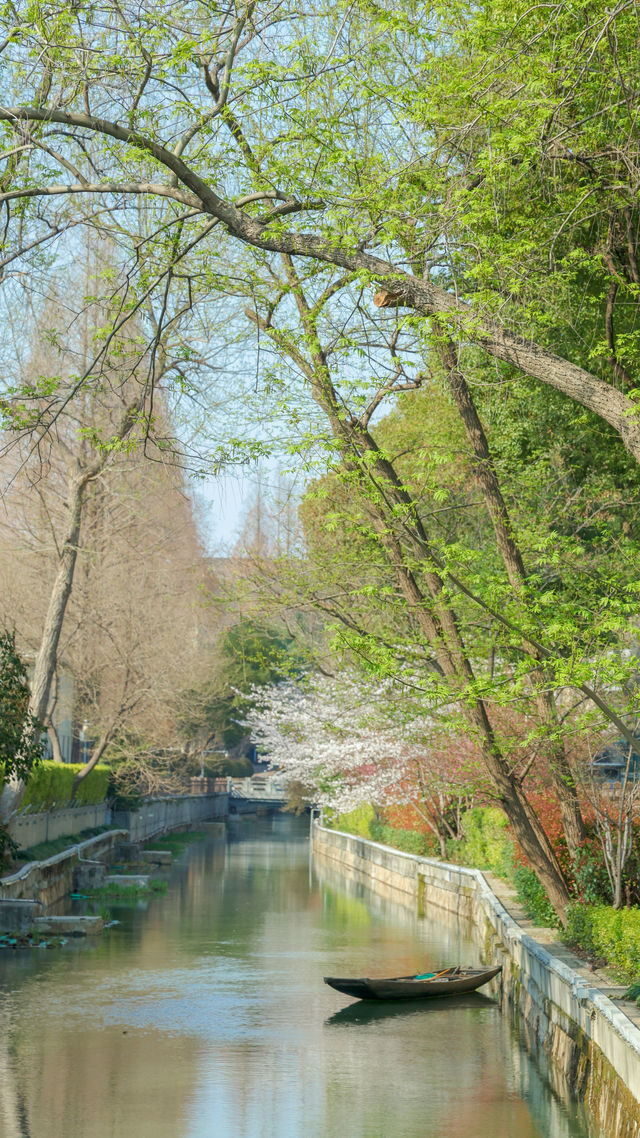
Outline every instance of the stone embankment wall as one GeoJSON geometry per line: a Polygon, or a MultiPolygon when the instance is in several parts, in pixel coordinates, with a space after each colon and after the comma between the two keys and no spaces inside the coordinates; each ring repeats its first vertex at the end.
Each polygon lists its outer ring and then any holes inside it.
{"type": "Polygon", "coordinates": [[[11,836],[21,849],[27,849],[43,842],[50,841],[62,836],[78,834],[88,829],[98,828],[110,824],[111,820],[108,805],[104,802],[99,804],[78,806],[44,812],[29,812],[15,815],[11,820],[8,827],[11,836]]]}
{"type": "Polygon", "coordinates": [[[125,830],[112,830],[82,842],[68,850],[40,862],[28,863],[15,873],[2,878],[0,885],[0,923],[8,929],[19,926],[11,924],[9,907],[12,902],[34,901],[38,908],[34,915],[41,915],[53,909],[61,902],[67,903],[69,894],[73,891],[75,876],[79,868],[96,862],[106,864],[114,860],[116,845],[129,837],[125,830]]]}
{"type": "Polygon", "coordinates": [[[79,834],[85,830],[112,824],[131,831],[131,841],[140,841],[165,830],[174,829],[208,819],[222,819],[228,815],[229,796],[226,790],[203,794],[194,794],[149,800],[137,811],[119,811],[112,814],[106,803],[72,807],[45,812],[16,814],[9,824],[9,832],[20,848],[25,849],[59,837],[79,834]]]}
{"type": "Polygon", "coordinates": [[[499,993],[504,1008],[520,1026],[530,1051],[542,1050],[548,1057],[555,1089],[561,1094],[572,1089],[585,1103],[607,1135],[617,1138],[640,1138],[640,1031],[614,1003],[577,971],[524,931],[513,919],[480,872],[402,853],[378,844],[316,825],[313,830],[314,862],[336,869],[349,880],[358,882],[393,901],[403,899],[423,915],[465,922],[466,930],[476,941],[485,962],[502,964],[499,993]]]}
{"type": "Polygon", "coordinates": [[[172,798],[162,798],[147,800],[137,811],[115,811],[112,816],[113,824],[128,831],[132,842],[144,841],[158,834],[194,825],[203,821],[224,820],[229,814],[229,797],[228,793],[177,796],[172,798]]]}
{"type": "MultiPolygon", "coordinates": [[[[228,795],[224,793],[148,800],[138,811],[115,812],[99,825],[109,822],[117,828],[79,843],[73,848],[42,861],[27,864],[14,874],[2,878],[0,882],[0,928],[10,929],[19,925],[12,926],[9,905],[13,902],[34,902],[38,913],[55,910],[58,905],[66,906],[69,893],[73,891],[81,871],[84,879],[89,875],[92,862],[105,865],[114,862],[118,857],[117,846],[124,841],[136,843],[143,842],[158,834],[212,821],[222,821],[228,815],[228,795]]],[[[65,835],[73,835],[85,827],[79,826],[76,830],[69,828],[61,832],[65,835]]],[[[80,810],[62,811],[59,814],[81,814],[80,810]]]]}

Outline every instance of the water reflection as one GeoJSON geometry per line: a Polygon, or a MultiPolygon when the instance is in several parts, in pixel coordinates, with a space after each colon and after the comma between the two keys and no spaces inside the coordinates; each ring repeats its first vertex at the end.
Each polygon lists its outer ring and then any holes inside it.
{"type": "Polygon", "coordinates": [[[404,1000],[396,1002],[356,1001],[336,1012],[325,1021],[327,1026],[353,1024],[367,1024],[394,1017],[435,1014],[447,1010],[458,1012],[464,1009],[474,1011],[491,1010],[492,1015],[496,1008],[495,1000],[478,993],[471,993],[453,997],[445,997],[425,1002],[424,1000],[404,1000]]]}
{"type": "Polygon", "coordinates": [[[305,825],[284,817],[270,822],[242,823],[226,842],[209,839],[186,850],[172,867],[168,893],[141,905],[117,907],[119,922],[99,943],[71,942],[64,949],[0,954],[0,1138],[275,1138],[548,1138],[588,1138],[579,1115],[554,1099],[547,1082],[514,1040],[494,1001],[481,994],[403,1006],[354,1003],[322,984],[323,974],[409,974],[445,962],[473,963],[476,950],[458,932],[418,918],[409,910],[340,886],[339,880],[310,882],[305,825]]]}

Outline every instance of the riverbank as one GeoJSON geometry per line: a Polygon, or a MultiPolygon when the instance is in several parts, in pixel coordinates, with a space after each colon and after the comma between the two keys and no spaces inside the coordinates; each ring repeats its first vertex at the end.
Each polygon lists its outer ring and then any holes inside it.
{"type": "MultiPolygon", "coordinates": [[[[68,847],[51,857],[28,862],[0,879],[0,931],[21,931],[27,928],[35,917],[44,913],[56,913],[67,905],[69,894],[100,882],[106,866],[118,860],[118,849],[124,842],[140,844],[172,830],[193,828],[209,823],[223,823],[229,812],[229,797],[227,793],[188,795],[147,800],[137,811],[119,811],[110,813],[111,828],[83,841],[75,841],[70,833],[68,847]]],[[[36,815],[32,819],[43,829],[36,815]]]]}
{"type": "MultiPolygon", "coordinates": [[[[114,905],[115,922],[102,937],[73,939],[54,951],[0,951],[0,980],[5,998],[0,1002],[0,1134],[23,1138],[28,1134],[53,1138],[122,1138],[305,1138],[462,1138],[525,1138],[603,1138],[584,1123],[582,1110],[564,1111],[549,1087],[546,1064],[538,1064],[520,1047],[496,1003],[482,995],[429,1008],[353,1008],[322,981],[325,974],[353,974],[365,960],[382,975],[395,968],[408,971],[446,957],[451,938],[444,923],[424,921],[369,894],[364,903],[350,890],[326,886],[309,868],[308,819],[284,814],[209,831],[204,840],[191,843],[169,868],[167,894],[114,905]]],[[[461,942],[461,963],[471,963],[477,954],[473,944],[461,942]]]]}
{"type": "Polygon", "coordinates": [[[640,1138],[640,1017],[634,1005],[617,1006],[613,998],[623,992],[575,957],[550,928],[538,929],[524,917],[513,892],[504,883],[481,872],[398,851],[366,839],[315,825],[312,837],[315,859],[338,868],[348,879],[367,886],[383,896],[463,926],[476,943],[485,962],[502,964],[501,980],[491,982],[505,1012],[517,1023],[531,1052],[542,1050],[549,1059],[558,1093],[565,1097],[575,1091],[607,1134],[621,1138],[640,1138]]]}

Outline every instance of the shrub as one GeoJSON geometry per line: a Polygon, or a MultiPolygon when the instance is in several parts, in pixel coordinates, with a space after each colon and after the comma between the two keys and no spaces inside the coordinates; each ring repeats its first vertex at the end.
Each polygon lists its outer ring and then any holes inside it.
{"type": "Polygon", "coordinates": [[[369,838],[373,836],[371,827],[375,823],[376,815],[373,806],[363,803],[352,811],[332,817],[331,822],[336,828],[360,837],[369,838]]]}
{"type": "Polygon", "coordinates": [[[512,878],[514,870],[514,843],[508,832],[508,821],[503,811],[496,807],[475,807],[462,815],[461,823],[464,837],[462,841],[455,844],[455,857],[460,863],[490,871],[501,877],[508,879],[512,878]]]}
{"type": "Polygon", "coordinates": [[[583,950],[589,955],[596,955],[596,949],[594,941],[593,916],[594,905],[582,903],[575,903],[568,906],[566,913],[567,917],[566,924],[561,934],[563,941],[575,948],[583,950]]]}
{"type": "Polygon", "coordinates": [[[431,844],[427,835],[415,830],[402,829],[396,828],[378,820],[370,823],[370,836],[376,841],[403,851],[421,856],[428,856],[431,851],[431,844]]]}
{"type": "Polygon", "coordinates": [[[557,928],[560,924],[558,917],[554,910],[536,873],[527,867],[519,866],[513,874],[513,881],[517,891],[518,899],[522,905],[528,918],[536,921],[539,925],[557,928]]]}
{"type": "Polygon", "coordinates": [[[567,924],[563,932],[563,939],[572,946],[583,950],[589,954],[604,957],[624,981],[635,980],[640,974],[640,908],[616,910],[606,905],[575,905],[569,906],[567,913],[567,924]]]}
{"type": "Polygon", "coordinates": [[[600,843],[592,838],[585,841],[579,849],[572,868],[577,898],[589,905],[610,902],[612,898],[611,888],[603,858],[600,843]]]}
{"type": "Polygon", "coordinates": [[[432,852],[432,842],[429,836],[417,830],[392,826],[378,816],[373,806],[365,803],[350,812],[333,817],[327,812],[329,816],[326,820],[333,827],[363,838],[370,839],[406,852],[428,857],[432,852]]]}
{"type": "MultiPolygon", "coordinates": [[[[23,808],[29,806],[34,810],[45,810],[68,803],[71,799],[72,786],[77,773],[82,769],[82,765],[44,761],[31,773],[22,803],[23,808]]],[[[108,767],[98,764],[80,784],[74,801],[76,805],[97,804],[106,799],[111,771],[108,767]]]]}

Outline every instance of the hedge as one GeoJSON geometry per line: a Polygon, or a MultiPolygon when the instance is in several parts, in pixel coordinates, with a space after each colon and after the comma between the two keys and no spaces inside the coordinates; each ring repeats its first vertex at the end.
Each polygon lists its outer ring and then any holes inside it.
{"type": "MultiPolygon", "coordinates": [[[[23,809],[29,806],[33,810],[45,810],[66,804],[70,801],[73,782],[77,774],[82,768],[82,764],[68,764],[45,760],[30,774],[22,804],[23,809]]],[[[79,785],[74,801],[75,805],[98,804],[105,800],[111,775],[110,767],[98,764],[79,785]]]]}
{"type": "Polygon", "coordinates": [[[560,922],[536,873],[526,866],[518,866],[513,875],[513,882],[517,892],[517,896],[524,909],[527,918],[535,921],[537,925],[555,928],[560,927],[560,922]]]}
{"type": "Polygon", "coordinates": [[[570,905],[567,910],[567,923],[561,937],[570,945],[582,950],[590,955],[605,958],[626,983],[640,977],[640,908],[616,910],[609,906],[601,905],[587,905],[581,903],[570,905]]]}

